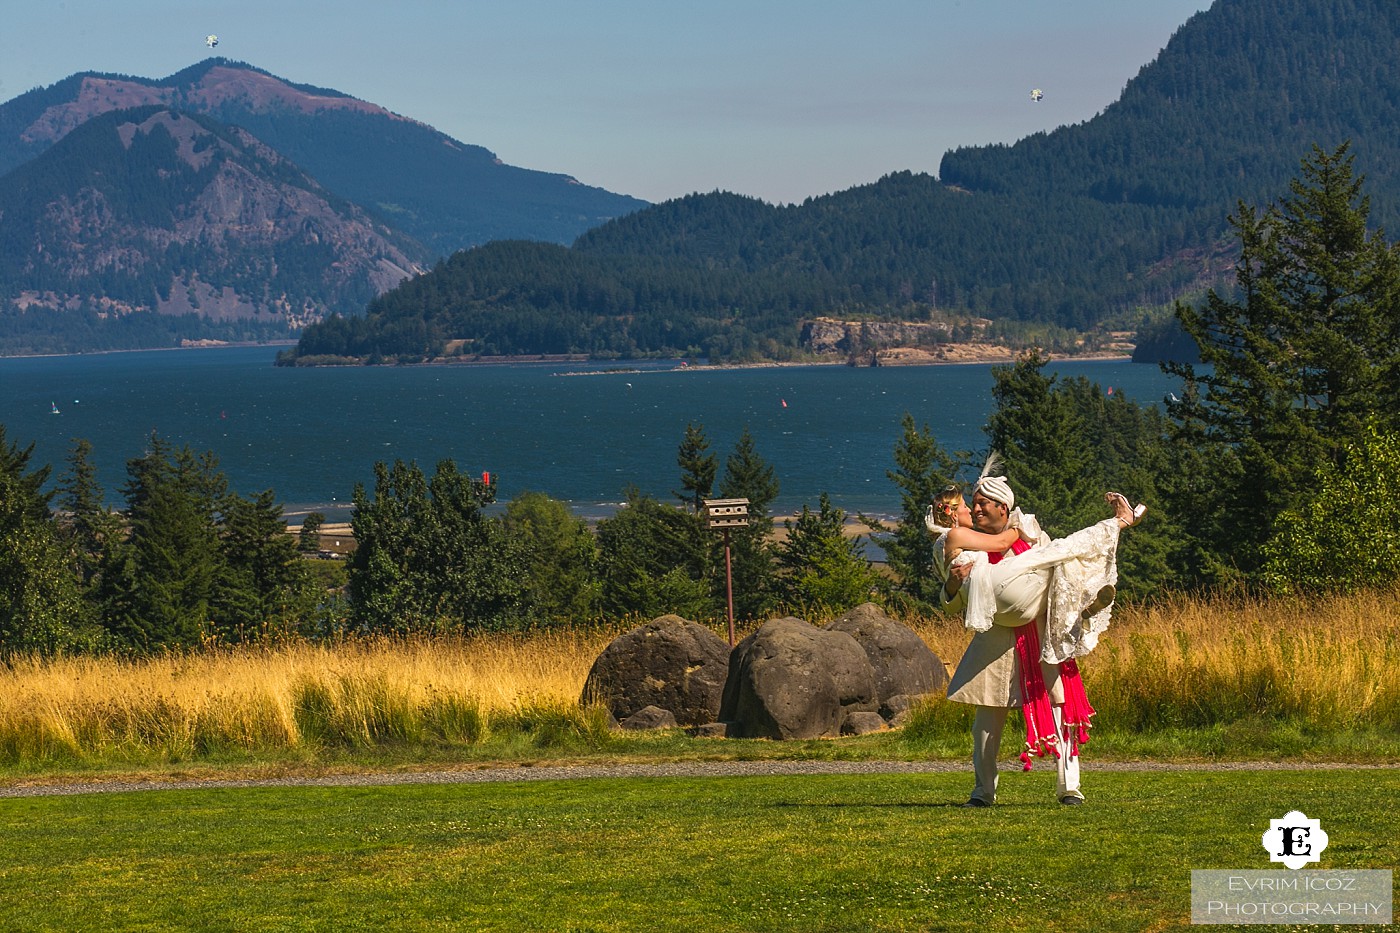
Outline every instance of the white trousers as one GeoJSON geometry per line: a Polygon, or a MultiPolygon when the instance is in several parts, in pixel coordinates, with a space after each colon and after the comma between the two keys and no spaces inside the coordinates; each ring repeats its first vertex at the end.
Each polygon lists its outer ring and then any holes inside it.
{"type": "MultiPolygon", "coordinates": [[[[995,803],[998,778],[997,760],[1003,732],[1011,707],[976,706],[972,729],[973,748],[972,759],[976,783],[971,796],[990,804],[995,803]]],[[[1071,754],[1071,747],[1062,748],[1057,761],[1058,768],[1056,800],[1069,796],[1085,799],[1080,787],[1080,771],[1078,754],[1071,754]]],[[[1057,735],[1063,735],[1062,707],[1057,705],[1052,708],[1057,735]]]]}

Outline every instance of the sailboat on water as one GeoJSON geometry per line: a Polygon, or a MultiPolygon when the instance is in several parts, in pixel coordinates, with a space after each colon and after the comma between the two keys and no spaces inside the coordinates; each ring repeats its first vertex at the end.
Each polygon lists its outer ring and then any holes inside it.
{"type": "Polygon", "coordinates": [[[54,402],[51,402],[51,413],[56,415],[61,413],[60,411],[54,402]]]}

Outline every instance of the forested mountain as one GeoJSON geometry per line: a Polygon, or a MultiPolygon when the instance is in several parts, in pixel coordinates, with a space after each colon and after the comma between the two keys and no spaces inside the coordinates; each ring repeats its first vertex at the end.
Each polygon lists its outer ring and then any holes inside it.
{"type": "Polygon", "coordinates": [[[297,355],[421,358],[451,349],[469,352],[701,353],[723,358],[793,354],[803,320],[818,316],[945,321],[956,335],[978,317],[1037,341],[1057,328],[1135,327],[1155,308],[1229,280],[1235,255],[1226,220],[1240,199],[1258,205],[1278,195],[1316,144],[1328,150],[1349,139],[1372,200],[1372,219],[1393,228],[1400,211],[1400,73],[1393,65],[1400,36],[1400,5],[1391,0],[1219,0],[1180,28],[1157,59],[1143,68],[1115,103],[1094,119],[1007,145],[954,150],[944,157],[940,179],[900,171],[869,185],[783,208],[722,192],[683,198],[626,216],[585,233],[568,249],[498,242],[461,254],[374,302],[365,320],[327,322],[306,332],[297,355]]]}
{"type": "Polygon", "coordinates": [[[77,74],[46,88],[35,89],[0,106],[0,175],[36,156],[84,121],[109,110],[152,104],[166,105],[243,128],[300,166],[327,188],[358,204],[442,255],[495,239],[512,237],[566,243],[595,225],[645,206],[644,201],[581,184],[570,176],[529,170],[504,164],[484,147],[464,144],[428,126],[336,91],[287,81],[242,63],[214,57],[161,80],[93,73],[77,74]]]}
{"type": "Polygon", "coordinates": [[[331,193],[246,131],[158,106],[105,113],[84,122],[41,155],[0,178],[0,303],[0,351],[57,351],[171,344],[176,337],[238,339],[284,337],[331,312],[349,313],[420,269],[425,249],[370,218],[363,210],[331,193]]]}

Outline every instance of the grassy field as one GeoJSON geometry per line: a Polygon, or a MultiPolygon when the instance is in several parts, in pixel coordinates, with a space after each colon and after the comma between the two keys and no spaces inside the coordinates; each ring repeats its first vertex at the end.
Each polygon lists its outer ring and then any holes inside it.
{"type": "MultiPolygon", "coordinates": [[[[1087,807],[1065,809],[1052,802],[1053,767],[1005,775],[997,809],[964,811],[969,773],[603,779],[448,785],[216,788],[0,799],[0,930],[323,930],[717,931],[1167,930],[1187,927],[1191,868],[1270,868],[1259,838],[1270,821],[1295,808],[1321,820],[1332,839],[1319,868],[1392,868],[1399,780],[1394,769],[1095,771],[1104,760],[1400,762],[1400,595],[1385,593],[1318,602],[1185,601],[1123,612],[1083,670],[1091,699],[1101,711],[1085,758],[1087,807]]],[[[618,630],[585,630],[510,637],[258,646],[132,661],[107,658],[21,659],[0,669],[0,783],[13,785],[117,778],[250,777],[511,764],[703,759],[968,759],[970,708],[932,698],[903,730],[837,741],[775,742],[691,738],[678,731],[622,735],[578,699],[590,663],[618,630]]],[[[941,659],[955,664],[969,637],[954,622],[909,619],[941,659]]]]}
{"type": "MultiPolygon", "coordinates": [[[[823,743],[752,743],[689,739],[682,735],[618,736],[600,711],[579,706],[582,684],[592,661],[619,629],[586,629],[528,635],[329,644],[295,642],[126,661],[112,658],[20,659],[0,669],[0,779],[92,771],[412,766],[457,761],[566,759],[580,757],[963,757],[971,708],[935,698],[917,709],[913,722],[900,733],[823,743]]],[[[1340,761],[1400,761],[1400,594],[1388,592],[1321,601],[1182,601],[1123,611],[1083,669],[1091,700],[1099,710],[1091,756],[1181,759],[1295,758],[1340,761]]],[[[955,621],[908,619],[941,658],[954,665],[969,637],[955,621]]]]}
{"type": "Polygon", "coordinates": [[[0,928],[10,931],[213,930],[769,931],[1168,930],[1188,927],[1191,868],[1265,869],[1273,867],[1259,839],[1271,820],[1301,808],[1331,835],[1320,868],[1391,868],[1397,822],[1392,806],[1400,781],[1390,770],[1343,771],[1094,773],[1087,776],[1088,806],[1068,809],[1052,803],[1053,773],[1006,774],[998,808],[965,811],[966,774],[599,779],[445,786],[307,787],[152,791],[0,800],[0,928]]]}

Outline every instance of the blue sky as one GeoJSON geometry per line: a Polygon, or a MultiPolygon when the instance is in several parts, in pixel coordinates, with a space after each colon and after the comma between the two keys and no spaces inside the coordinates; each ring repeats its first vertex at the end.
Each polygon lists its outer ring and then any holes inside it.
{"type": "Polygon", "coordinates": [[[943,152],[956,146],[1003,142],[1089,119],[1110,103],[1188,18],[1210,5],[1209,0],[700,0],[689,4],[660,0],[495,0],[374,0],[234,0],[225,3],[160,0],[42,0],[8,5],[0,35],[0,101],[85,70],[163,78],[212,54],[246,62],[289,80],[333,88],[435,126],[459,140],[487,147],[509,164],[572,175],[583,182],[654,201],[720,188],[783,204],[870,182],[894,170],[936,172],[943,152]],[[203,45],[210,32],[221,37],[214,54],[203,45]],[[1038,104],[1028,96],[1038,86],[1045,96],[1038,104]]]}

